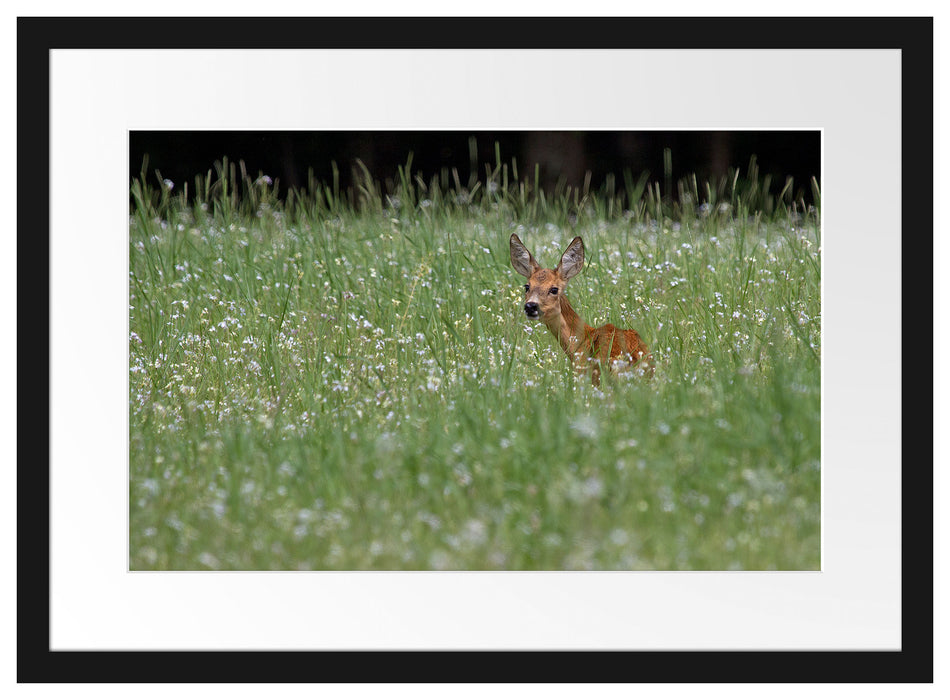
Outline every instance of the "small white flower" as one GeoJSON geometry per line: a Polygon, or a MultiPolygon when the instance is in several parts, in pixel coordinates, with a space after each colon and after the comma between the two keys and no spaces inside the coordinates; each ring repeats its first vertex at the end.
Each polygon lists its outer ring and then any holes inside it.
{"type": "Polygon", "coordinates": [[[595,439],[599,432],[599,427],[595,419],[588,415],[580,416],[573,421],[570,426],[573,431],[580,435],[591,439],[595,439]]]}
{"type": "Polygon", "coordinates": [[[603,492],[603,483],[598,477],[591,477],[583,482],[583,491],[585,496],[589,498],[597,498],[601,496],[603,492]]]}
{"type": "Polygon", "coordinates": [[[201,564],[211,569],[216,569],[220,568],[220,562],[212,553],[204,552],[199,555],[198,559],[201,564]]]}
{"type": "Polygon", "coordinates": [[[618,528],[613,530],[610,534],[610,539],[613,544],[617,546],[623,546],[628,543],[629,538],[628,533],[623,530],[618,528]]]}

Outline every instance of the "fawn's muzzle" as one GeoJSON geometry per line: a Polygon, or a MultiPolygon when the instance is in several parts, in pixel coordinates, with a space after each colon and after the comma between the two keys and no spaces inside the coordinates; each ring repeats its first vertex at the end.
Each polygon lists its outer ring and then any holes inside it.
{"type": "Polygon", "coordinates": [[[539,315],[539,305],[535,302],[527,302],[524,306],[524,310],[527,316],[533,318],[537,318],[539,315]]]}

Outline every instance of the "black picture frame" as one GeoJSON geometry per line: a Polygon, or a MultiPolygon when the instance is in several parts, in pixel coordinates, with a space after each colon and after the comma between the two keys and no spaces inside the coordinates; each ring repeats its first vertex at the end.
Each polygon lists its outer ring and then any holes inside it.
{"type": "MultiPolygon", "coordinates": [[[[933,561],[926,557],[909,559],[906,552],[933,552],[932,443],[932,411],[932,382],[918,381],[902,390],[902,454],[905,467],[902,477],[902,647],[900,651],[398,651],[54,651],[50,649],[49,468],[49,426],[23,417],[49,415],[49,325],[34,323],[37,307],[49,309],[48,284],[38,284],[35,275],[21,276],[18,306],[18,370],[30,368],[30,381],[18,382],[17,682],[25,683],[100,682],[603,682],[933,682],[933,561]]],[[[903,185],[905,198],[911,195],[910,173],[933,173],[933,19],[929,17],[823,18],[798,17],[642,18],[219,18],[54,18],[20,17],[17,23],[18,265],[22,270],[50,257],[50,230],[29,213],[50,208],[49,82],[51,49],[200,48],[483,48],[568,49],[589,48],[686,49],[893,49],[901,52],[903,185]]],[[[929,268],[927,246],[903,258],[902,297],[921,307],[924,318],[932,318],[932,292],[917,270],[929,268]]],[[[902,207],[903,230],[933,231],[931,189],[914,187],[915,206],[902,207]]],[[[932,371],[932,328],[916,328],[914,367],[932,371]]]]}

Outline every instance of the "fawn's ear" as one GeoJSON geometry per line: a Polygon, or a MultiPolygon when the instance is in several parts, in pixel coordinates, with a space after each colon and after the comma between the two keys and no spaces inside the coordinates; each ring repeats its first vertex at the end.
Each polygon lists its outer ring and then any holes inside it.
{"type": "Polygon", "coordinates": [[[562,256],[556,271],[557,271],[564,280],[569,280],[577,274],[583,269],[585,255],[583,242],[581,237],[577,235],[569,245],[562,256]]]}
{"type": "Polygon", "coordinates": [[[512,265],[518,273],[528,278],[541,267],[540,266],[523,244],[516,234],[512,234],[510,240],[510,257],[512,265]]]}

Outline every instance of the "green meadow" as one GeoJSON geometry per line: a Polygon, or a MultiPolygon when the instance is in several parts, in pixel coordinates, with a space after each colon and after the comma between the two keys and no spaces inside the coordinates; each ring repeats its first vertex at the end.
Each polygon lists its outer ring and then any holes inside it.
{"type": "Polygon", "coordinates": [[[820,446],[821,262],[820,196],[815,183],[769,182],[752,163],[721,181],[704,183],[688,177],[665,192],[647,177],[621,173],[597,190],[559,186],[549,193],[501,158],[467,181],[450,171],[428,180],[413,173],[411,161],[385,182],[365,174],[353,189],[315,181],[278,199],[276,183],[227,161],[190,183],[169,183],[153,172],[132,181],[129,232],[129,565],[135,570],[817,570],[820,565],[820,446]],[[553,336],[522,313],[524,280],[510,266],[508,240],[515,231],[543,266],[553,267],[575,234],[584,238],[588,263],[565,292],[587,324],[636,328],[655,354],[654,379],[606,377],[599,388],[573,372],[553,336]]]}

